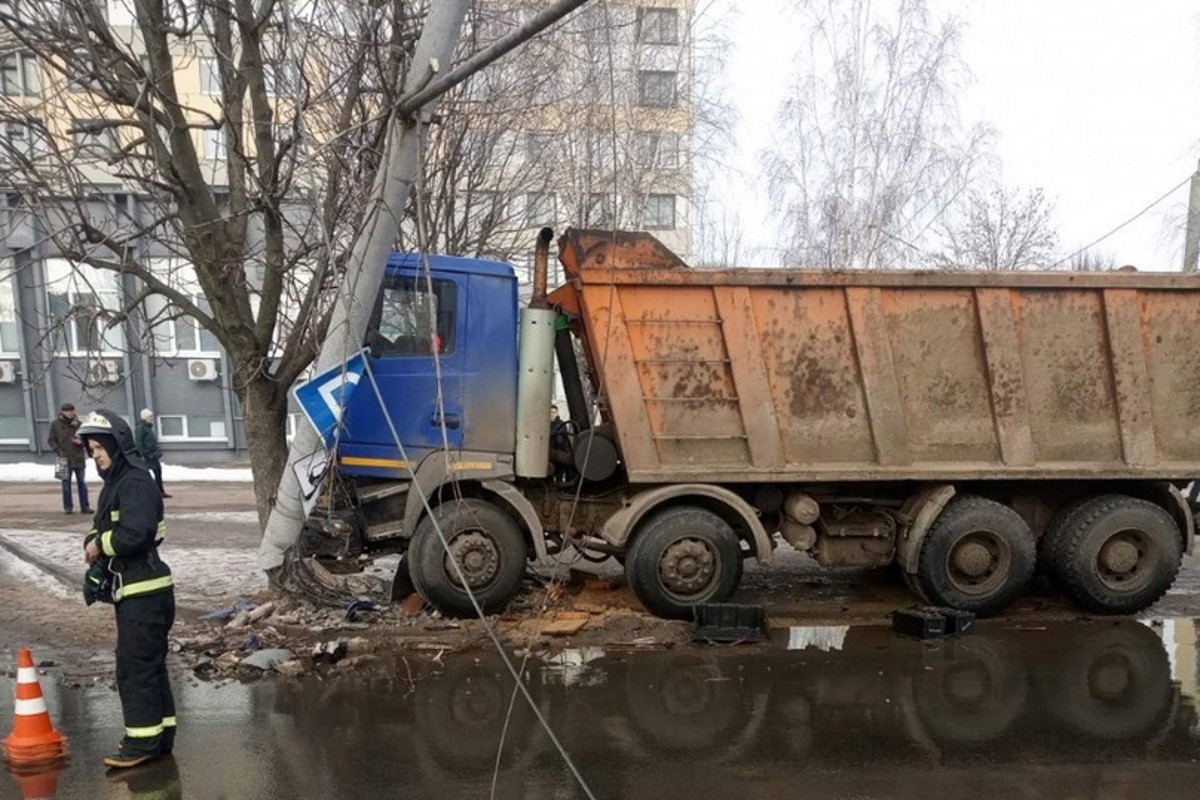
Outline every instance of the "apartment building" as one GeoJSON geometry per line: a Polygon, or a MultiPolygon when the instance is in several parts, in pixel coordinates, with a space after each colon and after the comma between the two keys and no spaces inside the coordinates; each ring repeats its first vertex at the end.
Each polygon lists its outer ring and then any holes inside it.
{"type": "MultiPolygon", "coordinates": [[[[57,224],[79,217],[143,221],[155,213],[155,205],[113,169],[107,155],[124,145],[99,108],[91,121],[78,109],[63,106],[87,97],[86,75],[69,86],[16,43],[0,44],[0,89],[5,103],[33,108],[40,126],[11,119],[0,122],[0,183],[7,183],[5,160],[35,158],[46,149],[65,155],[92,186],[86,202],[63,207],[57,220],[29,213],[19,191],[0,189],[0,461],[48,460],[45,441],[58,407],[69,400],[81,409],[109,407],[132,421],[143,406],[157,411],[166,459],[180,463],[216,463],[241,459],[246,447],[242,412],[230,382],[231,364],[214,336],[188,316],[174,313],[153,293],[144,298],[144,314],[119,313],[146,288],[137,279],[70,261],[51,233],[57,224]]],[[[650,4],[613,0],[596,7],[479,77],[446,102],[448,111],[463,118],[490,119],[490,125],[466,127],[455,161],[483,157],[487,164],[469,191],[501,224],[470,246],[433,240],[434,249],[507,258],[518,264],[542,225],[637,228],[648,229],[685,258],[690,251],[691,0],[656,0],[650,4]],[[515,74],[520,82],[535,73],[535,85],[517,92],[496,90],[515,74]]],[[[175,85],[189,108],[214,111],[220,82],[216,60],[198,49],[174,60],[175,85]]],[[[177,245],[143,239],[132,246],[163,280],[203,304],[203,295],[177,245]]],[[[536,4],[479,0],[471,29],[479,43],[520,22],[536,4]]],[[[221,127],[190,130],[209,185],[222,184],[228,145],[221,127]]],[[[109,25],[129,42],[136,42],[128,0],[109,0],[109,25]]],[[[296,77],[281,63],[268,75],[274,96],[285,99],[296,77]]],[[[289,430],[301,421],[292,414],[289,430]]]]}

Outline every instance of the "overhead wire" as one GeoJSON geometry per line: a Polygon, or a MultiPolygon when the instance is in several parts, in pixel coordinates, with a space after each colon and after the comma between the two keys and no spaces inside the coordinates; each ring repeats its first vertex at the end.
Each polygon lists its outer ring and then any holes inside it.
{"type": "Polygon", "coordinates": [[[1103,235],[1097,238],[1065,257],[1054,263],[1051,268],[1055,268],[1070,261],[1084,252],[1114,235],[1143,216],[1189,182],[1193,176],[1189,175],[1130,217],[1103,235]]]}

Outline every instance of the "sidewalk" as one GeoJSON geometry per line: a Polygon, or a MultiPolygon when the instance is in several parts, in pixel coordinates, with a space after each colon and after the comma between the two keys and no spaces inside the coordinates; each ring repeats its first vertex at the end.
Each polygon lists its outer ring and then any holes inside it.
{"type": "MultiPolygon", "coordinates": [[[[231,597],[250,594],[266,588],[266,579],[255,563],[260,535],[250,483],[203,483],[178,483],[169,488],[174,497],[166,501],[167,538],[160,552],[175,574],[177,601],[182,608],[203,611],[220,606],[231,597]]],[[[82,542],[92,520],[82,515],[64,515],[61,511],[61,494],[57,484],[0,484],[0,506],[6,510],[0,521],[0,546],[58,579],[69,591],[79,591],[84,570],[82,542]]]]}

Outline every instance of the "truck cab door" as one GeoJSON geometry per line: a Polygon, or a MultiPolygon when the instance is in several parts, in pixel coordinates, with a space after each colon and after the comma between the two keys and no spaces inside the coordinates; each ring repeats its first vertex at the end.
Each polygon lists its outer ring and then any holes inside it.
{"type": "Polygon", "coordinates": [[[464,406],[465,347],[460,347],[469,282],[463,274],[432,272],[432,293],[426,276],[407,271],[388,271],[369,333],[373,375],[386,406],[386,416],[373,390],[364,385],[347,411],[344,446],[340,447],[342,464],[355,472],[392,477],[405,477],[409,466],[415,469],[423,457],[447,444],[453,449],[462,448],[465,425],[464,406]],[[407,464],[397,449],[387,420],[389,416],[404,446],[407,464]]]}

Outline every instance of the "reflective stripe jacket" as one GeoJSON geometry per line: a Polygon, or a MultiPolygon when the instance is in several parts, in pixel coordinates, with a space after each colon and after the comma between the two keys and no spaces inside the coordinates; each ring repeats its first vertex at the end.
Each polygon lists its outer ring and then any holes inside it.
{"type": "Polygon", "coordinates": [[[149,472],[124,463],[119,475],[109,477],[101,494],[90,539],[95,538],[107,562],[107,568],[112,580],[112,599],[118,603],[125,597],[164,591],[173,585],[170,568],[159,557],[158,546],[165,532],[161,494],[149,472]]]}

